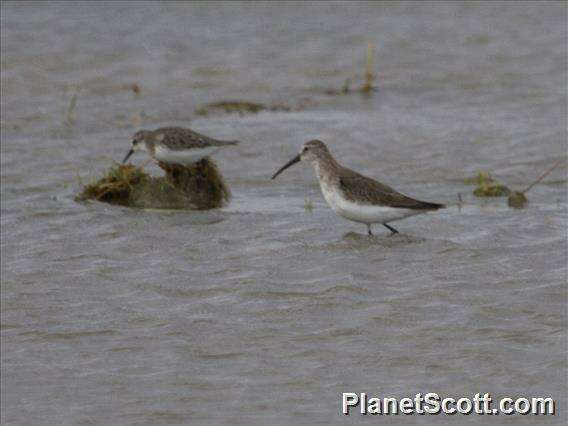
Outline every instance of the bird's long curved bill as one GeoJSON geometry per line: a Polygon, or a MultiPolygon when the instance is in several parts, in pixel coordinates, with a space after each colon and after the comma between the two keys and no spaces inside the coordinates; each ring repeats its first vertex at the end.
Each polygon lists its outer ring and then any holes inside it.
{"type": "Polygon", "coordinates": [[[293,158],[287,163],[283,166],[273,175],[271,179],[274,179],[285,170],[296,163],[301,161],[301,158],[299,154],[293,158]]]}
{"type": "Polygon", "coordinates": [[[122,162],[123,164],[126,163],[126,162],[133,153],[134,155],[134,150],[132,149],[131,148],[124,158],[122,162]]]}

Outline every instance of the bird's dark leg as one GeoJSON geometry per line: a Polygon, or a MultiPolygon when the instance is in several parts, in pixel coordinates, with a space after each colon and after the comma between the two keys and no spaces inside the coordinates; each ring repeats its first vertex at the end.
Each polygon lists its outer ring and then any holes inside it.
{"type": "Polygon", "coordinates": [[[373,236],[373,234],[371,230],[371,225],[369,224],[367,224],[368,230],[368,234],[369,236],[373,236]]]}
{"type": "Polygon", "coordinates": [[[398,234],[399,232],[394,228],[385,223],[383,225],[387,228],[393,233],[391,234],[398,234]]]}

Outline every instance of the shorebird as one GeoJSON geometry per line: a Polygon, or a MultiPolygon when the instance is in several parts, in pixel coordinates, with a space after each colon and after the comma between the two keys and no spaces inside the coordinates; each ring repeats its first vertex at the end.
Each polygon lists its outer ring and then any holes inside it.
{"type": "Polygon", "coordinates": [[[238,141],[223,141],[214,139],[185,128],[177,127],[163,127],[152,131],[148,130],[142,130],[135,133],[132,142],[132,147],[123,159],[123,164],[127,161],[131,155],[138,151],[145,151],[154,159],[164,163],[173,164],[190,165],[212,155],[224,147],[235,145],[239,143],[238,141]]]}
{"type": "Polygon", "coordinates": [[[312,140],[305,143],[300,153],[278,170],[272,177],[273,180],[286,169],[298,162],[305,161],[311,163],[315,170],[323,196],[330,207],[339,215],[348,220],[365,224],[367,225],[368,234],[372,235],[371,225],[380,223],[394,234],[399,232],[388,223],[418,214],[436,210],[445,207],[444,205],[416,200],[398,192],[391,187],[353,171],[340,165],[334,158],[324,143],[318,140],[312,140]]]}

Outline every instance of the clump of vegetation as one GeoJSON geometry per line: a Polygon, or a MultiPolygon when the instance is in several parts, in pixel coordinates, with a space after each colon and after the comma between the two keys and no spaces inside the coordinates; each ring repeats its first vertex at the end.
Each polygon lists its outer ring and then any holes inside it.
{"type": "Polygon", "coordinates": [[[476,179],[477,186],[473,192],[477,197],[491,197],[506,196],[508,197],[507,202],[509,207],[517,208],[521,208],[525,206],[528,200],[525,194],[533,187],[540,182],[557,167],[561,164],[566,161],[566,158],[560,158],[533,182],[523,190],[515,191],[510,189],[506,186],[494,181],[492,177],[486,172],[478,172],[476,179]]]}
{"type": "Polygon", "coordinates": [[[75,110],[78,98],[79,90],[80,92],[80,87],[75,87],[68,106],[65,113],[64,122],[65,125],[70,126],[75,123],[75,110]]]}
{"type": "Polygon", "coordinates": [[[221,101],[207,104],[198,108],[195,113],[203,116],[218,113],[237,113],[241,115],[258,113],[262,111],[290,111],[298,109],[282,103],[270,105],[260,103],[245,101],[233,100],[231,101],[221,101]]]}
{"type": "Polygon", "coordinates": [[[307,197],[304,201],[304,210],[309,213],[310,213],[313,211],[314,207],[313,202],[308,198],[307,197]]]}
{"type": "Polygon", "coordinates": [[[473,194],[478,197],[494,197],[505,196],[509,195],[511,191],[508,187],[497,182],[491,177],[489,173],[485,172],[478,172],[477,177],[477,187],[474,189],[473,194]]]}
{"type": "Polygon", "coordinates": [[[341,89],[333,88],[327,88],[323,90],[323,93],[327,95],[348,95],[354,93],[359,93],[365,95],[370,95],[378,89],[373,85],[376,78],[374,70],[375,44],[373,41],[369,41],[367,45],[364,78],[363,84],[357,89],[351,89],[351,79],[346,79],[342,88],[341,89]]]}
{"type": "Polygon", "coordinates": [[[374,55],[375,43],[369,40],[367,47],[367,51],[365,67],[365,72],[364,76],[365,80],[363,85],[360,90],[362,94],[368,94],[372,93],[375,89],[373,83],[375,79],[375,75],[373,71],[374,67],[374,55]]]}
{"type": "Polygon", "coordinates": [[[548,169],[525,189],[520,191],[512,191],[508,198],[508,206],[515,208],[521,208],[525,206],[528,200],[525,194],[527,192],[534,186],[539,183],[550,173],[558,166],[565,161],[565,157],[558,160],[548,169]]]}
{"type": "MultiPolygon", "coordinates": [[[[209,159],[204,159],[189,166],[173,165],[159,162],[158,164],[165,172],[165,180],[171,190],[181,191],[182,195],[187,199],[189,208],[204,209],[218,208],[228,202],[231,196],[230,191],[218,169],[214,162],[209,159]]],[[[159,182],[162,188],[161,194],[167,196],[167,191],[163,191],[163,182],[159,182]]],[[[163,202],[168,202],[167,197],[163,202]]]]}
{"type": "Polygon", "coordinates": [[[237,113],[241,114],[252,113],[257,113],[267,109],[266,105],[259,103],[244,101],[221,101],[219,102],[210,103],[202,106],[196,110],[196,115],[208,115],[212,113],[237,113]]]}
{"type": "Polygon", "coordinates": [[[141,169],[130,164],[124,165],[116,164],[110,168],[105,176],[100,179],[85,186],[80,194],[75,198],[79,201],[89,200],[89,199],[111,203],[127,205],[132,189],[150,177],[141,169]]]}
{"type": "Polygon", "coordinates": [[[524,194],[524,192],[518,191],[513,191],[508,197],[507,202],[509,207],[517,208],[521,208],[525,206],[525,205],[528,201],[527,197],[524,194]]]}
{"type": "Polygon", "coordinates": [[[164,177],[151,177],[140,168],[130,164],[124,165],[116,164],[109,169],[106,175],[100,179],[85,186],[81,194],[76,197],[77,201],[95,200],[129,207],[167,209],[206,209],[219,208],[230,200],[230,192],[216,166],[211,160],[205,159],[191,166],[171,165],[159,162],[159,166],[166,172],[164,177]]]}

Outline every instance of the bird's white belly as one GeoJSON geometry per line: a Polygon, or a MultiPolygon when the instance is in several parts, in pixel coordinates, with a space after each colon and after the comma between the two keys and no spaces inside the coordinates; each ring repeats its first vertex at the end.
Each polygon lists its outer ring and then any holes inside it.
{"type": "Polygon", "coordinates": [[[185,150],[171,150],[159,145],[155,147],[154,157],[158,160],[167,163],[172,163],[188,165],[199,161],[216,153],[221,147],[214,146],[203,148],[193,148],[185,150]]]}
{"type": "Polygon", "coordinates": [[[386,223],[402,219],[420,213],[420,210],[407,209],[376,205],[360,204],[354,202],[346,199],[339,190],[327,185],[321,185],[322,192],[325,199],[332,209],[339,215],[349,220],[366,224],[381,223],[386,223]]]}

